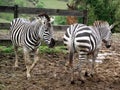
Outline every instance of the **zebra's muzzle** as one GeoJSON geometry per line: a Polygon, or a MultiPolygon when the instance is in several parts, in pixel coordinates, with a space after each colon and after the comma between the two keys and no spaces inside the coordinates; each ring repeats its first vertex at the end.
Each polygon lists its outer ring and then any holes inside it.
{"type": "Polygon", "coordinates": [[[55,45],[55,41],[52,37],[49,45],[49,48],[53,48],[55,45]]]}

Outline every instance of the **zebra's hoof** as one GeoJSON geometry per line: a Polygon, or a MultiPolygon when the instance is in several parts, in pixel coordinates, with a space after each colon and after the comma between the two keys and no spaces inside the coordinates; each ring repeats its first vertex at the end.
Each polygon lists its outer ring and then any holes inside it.
{"type": "Polygon", "coordinates": [[[84,74],[85,77],[89,77],[88,72],[85,72],[85,76],[84,74]]]}
{"type": "Polygon", "coordinates": [[[72,79],[71,84],[75,84],[75,81],[73,80],[72,79]]]}
{"type": "Polygon", "coordinates": [[[83,80],[81,80],[81,84],[84,84],[86,82],[83,80]]]}
{"type": "Polygon", "coordinates": [[[95,75],[91,74],[89,75],[92,77],[95,75]]]}
{"type": "Polygon", "coordinates": [[[30,80],[31,76],[30,74],[27,74],[27,80],[30,80]]]}
{"type": "Polygon", "coordinates": [[[86,81],[79,78],[78,81],[82,82],[80,83],[82,84],[86,83],[84,82],[86,81]]]}
{"type": "Polygon", "coordinates": [[[17,66],[15,66],[13,67],[15,71],[19,69],[19,67],[17,66]]]}

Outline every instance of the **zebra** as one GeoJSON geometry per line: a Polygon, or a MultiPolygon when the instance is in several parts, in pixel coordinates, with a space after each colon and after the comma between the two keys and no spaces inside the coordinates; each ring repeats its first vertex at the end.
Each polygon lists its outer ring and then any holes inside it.
{"type": "MultiPolygon", "coordinates": [[[[111,30],[114,26],[114,24],[112,25],[108,25],[110,24],[106,21],[101,21],[97,20],[99,21],[95,21],[92,26],[88,26],[84,24],[80,24],[76,23],[74,24],[69,26],[66,31],[63,38],[63,41],[67,48],[69,53],[69,64],[68,64],[72,71],[71,74],[71,83],[74,83],[74,70],[79,70],[79,74],[80,74],[81,81],[83,81],[86,79],[81,75],[80,71],[81,73],[81,68],[83,60],[87,64],[86,67],[89,67],[89,63],[88,59],[91,58],[92,60],[92,64],[90,68],[91,68],[90,74],[91,76],[94,72],[94,64],[100,48],[101,48],[102,42],[104,42],[106,47],[109,48],[110,48],[111,44],[111,37],[112,33],[111,30]],[[79,62],[76,67],[73,67],[73,57],[75,52],[77,52],[79,56],[79,62]]],[[[88,75],[87,70],[85,74],[86,75],[88,75]]]]}
{"type": "Polygon", "coordinates": [[[26,72],[27,78],[30,78],[31,77],[30,73],[33,68],[39,59],[38,55],[39,51],[39,48],[37,48],[41,45],[41,41],[44,41],[48,46],[52,48],[53,46],[54,48],[55,42],[55,41],[53,37],[53,28],[50,21],[50,17],[47,14],[43,13],[41,14],[39,14],[36,18],[35,16],[35,20],[31,21],[27,20],[23,18],[18,18],[14,19],[11,23],[10,30],[10,37],[14,48],[15,56],[15,67],[18,67],[18,47],[22,47],[24,55],[24,57],[26,68],[27,69],[26,72]],[[31,63],[30,56],[32,52],[34,56],[34,61],[32,62],[31,63]]]}

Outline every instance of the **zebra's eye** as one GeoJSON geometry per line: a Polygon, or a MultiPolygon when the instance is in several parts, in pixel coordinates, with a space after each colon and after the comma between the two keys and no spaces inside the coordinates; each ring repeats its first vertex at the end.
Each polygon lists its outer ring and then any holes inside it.
{"type": "Polygon", "coordinates": [[[45,25],[45,22],[44,23],[45,25]]]}

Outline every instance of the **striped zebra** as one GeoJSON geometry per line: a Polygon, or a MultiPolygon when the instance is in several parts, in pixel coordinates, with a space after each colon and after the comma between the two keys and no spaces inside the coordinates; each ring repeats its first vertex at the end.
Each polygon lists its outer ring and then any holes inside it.
{"type": "Polygon", "coordinates": [[[18,18],[14,19],[11,23],[10,32],[10,37],[14,47],[15,55],[15,67],[18,67],[18,47],[22,47],[23,49],[24,56],[26,68],[27,69],[26,74],[27,74],[27,78],[31,77],[30,72],[33,68],[39,59],[38,54],[38,48],[40,45],[42,40],[45,41],[46,45],[47,43],[49,47],[53,47],[55,44],[55,40],[53,38],[53,32],[52,28],[53,29],[50,21],[50,17],[46,14],[44,13],[39,15],[34,19],[36,20],[30,21],[22,18],[18,18]],[[33,53],[34,57],[34,61],[32,63],[30,59],[30,54],[33,53]]]}
{"type": "MultiPolygon", "coordinates": [[[[102,21],[95,21],[92,26],[88,26],[84,24],[79,24],[77,23],[72,25],[68,27],[64,35],[63,40],[65,45],[66,45],[69,52],[69,66],[70,66],[72,71],[71,74],[72,74],[71,78],[71,82],[74,82],[73,71],[76,69],[80,70],[79,71],[80,77],[83,82],[85,78],[82,76],[80,72],[81,72],[81,68],[83,60],[85,62],[86,62],[87,66],[86,64],[87,67],[91,68],[90,74],[91,75],[93,74],[94,70],[94,65],[96,58],[98,54],[98,52],[102,44],[102,40],[104,42],[106,47],[109,48],[111,45],[111,29],[115,26],[113,25],[109,25],[108,22],[102,21]],[[73,70],[73,57],[75,52],[77,52],[79,55],[79,62],[77,66],[73,70]],[[89,60],[87,59],[91,58],[92,60],[92,62],[91,67],[89,67],[89,60]]],[[[86,75],[88,75],[87,72],[86,70],[86,75]]]]}

